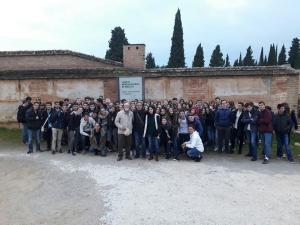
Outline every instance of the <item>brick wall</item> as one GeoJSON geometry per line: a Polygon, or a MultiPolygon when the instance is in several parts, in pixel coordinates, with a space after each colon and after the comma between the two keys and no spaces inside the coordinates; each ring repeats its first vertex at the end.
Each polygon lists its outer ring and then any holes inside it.
{"type": "Polygon", "coordinates": [[[131,44],[129,45],[124,45],[123,48],[123,61],[124,67],[128,68],[145,69],[145,45],[143,44],[131,44]]]}

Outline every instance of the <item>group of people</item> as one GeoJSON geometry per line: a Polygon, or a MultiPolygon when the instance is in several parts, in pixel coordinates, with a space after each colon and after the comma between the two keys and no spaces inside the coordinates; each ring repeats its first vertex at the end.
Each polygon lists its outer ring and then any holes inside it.
{"type": "Polygon", "coordinates": [[[258,147],[260,140],[262,144],[263,164],[269,163],[272,147],[272,137],[275,133],[277,144],[277,158],[282,159],[284,147],[288,162],[294,163],[293,155],[290,146],[290,138],[291,130],[298,128],[295,112],[286,103],[278,104],[276,113],[262,101],[257,104],[250,102],[245,104],[241,102],[235,103],[217,98],[212,102],[194,101],[174,98],[170,100],[157,101],[147,100],[122,101],[113,102],[108,98],[100,96],[97,100],[91,97],[79,98],[73,100],[65,99],[61,101],[43,103],[39,97],[33,103],[31,97],[25,98],[19,107],[17,116],[18,122],[22,124],[22,142],[28,144],[28,154],[33,153],[33,137],[36,144],[36,151],[43,151],[40,145],[42,137],[46,143],[46,151],[50,151],[54,154],[63,152],[62,145],[66,145],[70,154],[93,152],[97,155],[105,156],[110,152],[118,152],[117,161],[122,160],[125,152],[125,158],[129,160],[133,158],[146,158],[158,161],[163,154],[168,159],[179,160],[182,156],[186,156],[198,162],[202,160],[204,148],[214,150],[220,153],[234,154],[234,152],[241,154],[246,142],[249,146],[246,156],[251,157],[251,161],[256,161],[258,157],[258,147]]]}

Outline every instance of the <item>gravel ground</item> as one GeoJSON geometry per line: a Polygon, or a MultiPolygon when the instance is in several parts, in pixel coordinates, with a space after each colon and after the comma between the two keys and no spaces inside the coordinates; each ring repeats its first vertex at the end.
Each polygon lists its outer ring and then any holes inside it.
{"type": "Polygon", "coordinates": [[[0,151],[0,225],[34,225],[38,224],[65,225],[90,225],[102,224],[125,225],[163,225],[188,224],[215,225],[272,224],[296,225],[300,223],[300,164],[289,164],[285,161],[274,160],[268,165],[262,165],[260,161],[252,162],[241,156],[231,156],[208,154],[200,164],[192,161],[170,161],[162,160],[158,162],[139,159],[131,161],[125,160],[117,163],[115,154],[104,158],[91,155],[79,155],[74,157],[66,153],[53,155],[48,152],[37,153],[27,156],[25,150],[2,147],[0,151]]]}

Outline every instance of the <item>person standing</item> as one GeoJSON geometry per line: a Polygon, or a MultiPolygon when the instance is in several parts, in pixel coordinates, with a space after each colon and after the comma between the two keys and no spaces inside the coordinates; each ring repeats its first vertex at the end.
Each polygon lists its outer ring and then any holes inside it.
{"type": "Polygon", "coordinates": [[[36,151],[38,151],[42,152],[42,150],[40,148],[40,138],[42,122],[42,116],[40,112],[39,111],[39,104],[38,102],[34,102],[33,107],[27,110],[26,113],[26,120],[28,131],[28,146],[29,150],[28,150],[27,154],[29,154],[33,153],[33,136],[35,139],[36,147],[36,151]]]}
{"type": "Polygon", "coordinates": [[[264,157],[263,164],[268,164],[272,148],[272,134],[273,130],[272,119],[272,112],[268,109],[266,107],[264,102],[262,101],[260,102],[259,103],[259,108],[260,112],[258,120],[258,128],[262,136],[263,148],[264,157]]]}
{"type": "Polygon", "coordinates": [[[52,154],[54,154],[57,152],[62,153],[61,144],[62,137],[63,133],[63,129],[64,125],[63,126],[64,121],[63,112],[58,102],[56,102],[55,105],[53,112],[50,118],[50,121],[52,125],[52,144],[51,146],[52,150],[52,154]]]}
{"type": "Polygon", "coordinates": [[[246,110],[243,115],[242,120],[243,125],[244,123],[244,129],[246,133],[249,146],[249,153],[245,156],[249,156],[252,157],[251,160],[252,161],[256,161],[257,159],[257,123],[258,115],[257,111],[253,108],[253,104],[252,102],[245,104],[246,110]]]}
{"type": "Polygon", "coordinates": [[[18,108],[17,117],[17,121],[22,124],[22,142],[25,144],[29,143],[28,142],[28,131],[26,119],[26,114],[27,110],[31,108],[32,107],[31,98],[32,97],[27,97],[27,98],[23,100],[21,105],[18,108]]]}
{"type": "Polygon", "coordinates": [[[215,114],[215,125],[217,130],[218,142],[218,149],[219,153],[222,153],[223,147],[225,141],[225,152],[228,153],[234,153],[231,151],[229,151],[229,145],[230,131],[232,124],[232,114],[229,108],[226,100],[222,100],[221,105],[221,106],[217,111],[215,114]]]}
{"type": "Polygon", "coordinates": [[[288,134],[290,129],[292,125],[292,122],[289,115],[288,114],[285,110],[285,108],[283,104],[278,104],[277,108],[278,112],[274,119],[274,128],[276,136],[277,142],[277,156],[280,160],[282,158],[283,154],[282,148],[285,147],[285,149],[287,157],[288,162],[293,163],[294,163],[294,161],[289,143],[289,139],[288,134]]]}
{"type": "Polygon", "coordinates": [[[118,112],[115,120],[115,124],[118,128],[118,156],[117,161],[121,161],[123,158],[123,150],[125,147],[126,155],[126,159],[131,160],[132,160],[131,156],[130,155],[131,142],[133,125],[133,113],[130,109],[130,105],[127,101],[124,104],[124,109],[118,112]]]}
{"type": "Polygon", "coordinates": [[[133,129],[134,138],[136,154],[135,153],[135,158],[139,158],[140,156],[141,155],[143,159],[146,158],[146,151],[145,144],[145,140],[143,137],[144,128],[145,124],[145,113],[143,109],[143,106],[141,102],[138,102],[136,106],[136,110],[132,113],[134,114],[133,129]]]}
{"type": "Polygon", "coordinates": [[[80,124],[82,116],[83,108],[78,106],[77,104],[74,104],[72,108],[74,110],[70,113],[68,123],[68,153],[72,153],[75,157],[75,151],[76,149],[78,153],[79,148],[80,136],[80,124]]]}
{"type": "Polygon", "coordinates": [[[235,148],[235,144],[238,143],[238,154],[241,154],[244,140],[244,125],[242,122],[244,105],[242,102],[239,102],[236,110],[233,111],[233,119],[234,123],[232,128],[231,129],[231,151],[234,152],[235,148]]]}
{"type": "Polygon", "coordinates": [[[150,155],[149,160],[152,160],[154,155],[155,156],[155,160],[158,161],[159,149],[159,142],[160,130],[159,123],[160,119],[158,114],[154,112],[156,111],[155,110],[153,106],[149,106],[148,111],[145,118],[145,124],[143,137],[148,139],[149,149],[150,155]]]}
{"type": "Polygon", "coordinates": [[[46,109],[47,110],[43,111],[43,130],[42,128],[43,133],[42,135],[44,139],[46,142],[47,147],[46,150],[49,151],[51,150],[52,136],[52,125],[50,121],[50,118],[53,112],[52,107],[52,103],[50,102],[46,102],[46,109]]]}

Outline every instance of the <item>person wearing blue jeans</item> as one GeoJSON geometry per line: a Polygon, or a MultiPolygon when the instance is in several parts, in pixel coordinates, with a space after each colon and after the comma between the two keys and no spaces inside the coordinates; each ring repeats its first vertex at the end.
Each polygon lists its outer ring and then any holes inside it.
{"type": "Polygon", "coordinates": [[[31,130],[33,129],[29,129],[27,130],[28,134],[28,145],[29,149],[28,154],[31,153],[33,153],[33,138],[35,139],[36,149],[36,151],[41,151],[40,148],[40,135],[41,130],[39,129],[31,130]]]}
{"type": "Polygon", "coordinates": [[[277,156],[280,160],[282,158],[283,154],[282,148],[285,147],[286,155],[287,155],[287,159],[290,163],[294,163],[294,162],[291,149],[289,145],[289,134],[288,136],[289,131],[292,126],[292,122],[290,117],[286,111],[285,109],[285,105],[283,104],[278,104],[277,109],[278,109],[278,113],[279,114],[275,115],[274,122],[274,129],[276,134],[277,146],[277,156]]]}
{"type": "Polygon", "coordinates": [[[245,107],[246,109],[241,120],[241,121],[244,125],[244,130],[246,131],[247,139],[249,146],[249,153],[245,156],[252,156],[251,161],[256,161],[257,159],[257,123],[258,115],[257,111],[253,108],[253,103],[251,102],[247,103],[246,102],[245,107]]]}
{"type": "Polygon", "coordinates": [[[145,139],[144,137],[143,139],[143,135],[142,133],[138,131],[134,131],[133,133],[134,137],[135,147],[136,153],[135,158],[139,158],[141,153],[142,158],[145,158],[146,156],[145,139]]]}
{"type": "Polygon", "coordinates": [[[148,112],[145,117],[145,124],[143,137],[146,137],[148,141],[148,145],[150,154],[149,160],[153,160],[153,156],[155,156],[155,160],[158,161],[159,149],[159,140],[160,132],[159,115],[155,113],[155,109],[153,106],[149,106],[148,108],[148,112]]]}
{"type": "Polygon", "coordinates": [[[190,135],[190,139],[188,142],[184,142],[182,145],[182,148],[186,149],[187,156],[196,161],[196,162],[200,162],[202,158],[202,153],[204,150],[203,144],[199,134],[195,129],[193,125],[189,125],[188,130],[190,135]]]}
{"type": "Polygon", "coordinates": [[[40,131],[42,124],[42,115],[39,111],[39,104],[40,103],[36,102],[32,105],[34,106],[26,112],[26,118],[28,130],[28,146],[29,150],[28,150],[27,154],[29,154],[33,153],[33,137],[35,138],[36,144],[36,151],[42,151],[40,148],[40,141],[41,131],[40,131]]]}
{"type": "Polygon", "coordinates": [[[273,123],[273,116],[271,110],[270,110],[266,107],[264,102],[259,102],[259,107],[260,113],[258,119],[258,128],[261,133],[262,137],[263,147],[264,157],[263,164],[265,164],[269,163],[269,160],[272,148],[272,143],[273,123]]]}

